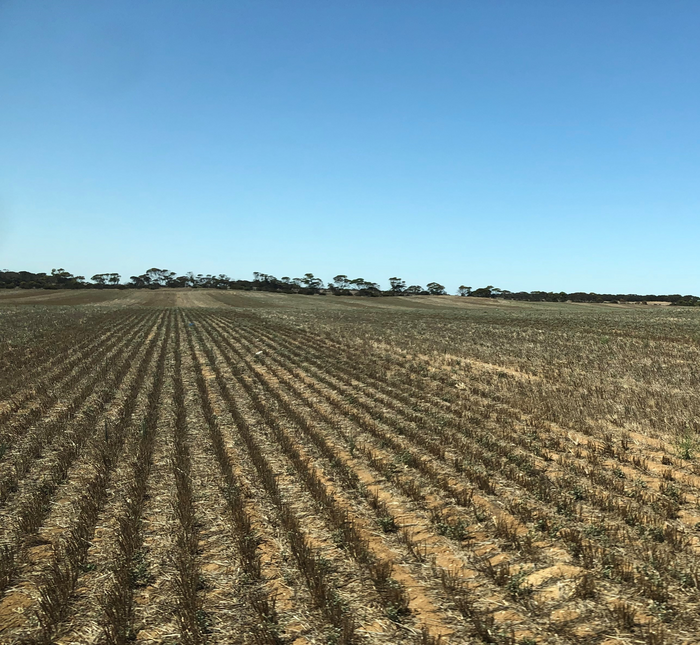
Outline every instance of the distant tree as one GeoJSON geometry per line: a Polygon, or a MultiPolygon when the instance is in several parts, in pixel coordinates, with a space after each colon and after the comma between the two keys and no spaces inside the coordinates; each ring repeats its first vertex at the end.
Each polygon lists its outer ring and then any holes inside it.
{"type": "Polygon", "coordinates": [[[407,287],[405,291],[406,294],[414,295],[418,295],[422,293],[424,291],[422,287],[418,285],[412,285],[408,287],[407,287]]]}
{"type": "Polygon", "coordinates": [[[323,289],[324,285],[323,281],[319,278],[315,277],[312,273],[306,273],[303,278],[300,279],[301,283],[308,289],[323,289]]]}
{"type": "Polygon", "coordinates": [[[99,286],[105,286],[107,283],[109,274],[96,274],[91,277],[92,282],[99,286]]]}
{"type": "Polygon", "coordinates": [[[53,269],[52,268],[51,275],[54,279],[54,282],[59,285],[64,285],[68,283],[74,279],[74,276],[63,268],[53,269]]]}
{"type": "Polygon", "coordinates": [[[150,286],[151,282],[151,278],[147,274],[143,274],[138,276],[130,276],[130,286],[137,288],[144,288],[150,286]]]}
{"type": "Polygon", "coordinates": [[[405,281],[397,277],[393,277],[388,279],[390,283],[391,291],[397,294],[403,293],[406,289],[406,285],[405,281]]]}
{"type": "Polygon", "coordinates": [[[52,269],[51,276],[51,280],[47,282],[46,286],[56,288],[79,288],[85,286],[85,276],[75,276],[69,272],[62,268],[57,269],[52,269]]]}
{"type": "Polygon", "coordinates": [[[349,280],[349,284],[356,289],[361,290],[379,290],[379,284],[369,281],[368,281],[363,278],[354,278],[356,279],[349,280]]]}
{"type": "Polygon", "coordinates": [[[263,289],[271,284],[275,284],[279,282],[276,277],[270,274],[263,273],[259,272],[254,272],[254,282],[262,283],[262,287],[263,289]]]}
{"type": "Polygon", "coordinates": [[[350,285],[350,282],[347,275],[340,274],[333,277],[332,282],[333,286],[337,289],[342,290],[348,289],[350,285]]]}
{"type": "Polygon", "coordinates": [[[91,277],[91,281],[99,287],[103,287],[108,285],[115,286],[119,284],[121,276],[117,273],[104,273],[102,274],[96,274],[91,277]]]}
{"type": "Polygon", "coordinates": [[[149,278],[151,283],[158,285],[161,274],[161,269],[155,268],[155,267],[146,271],[146,274],[149,278]]]}
{"type": "Polygon", "coordinates": [[[491,284],[489,286],[477,289],[473,291],[471,295],[474,297],[490,298],[493,297],[493,292],[494,288],[491,284]]]}
{"type": "Polygon", "coordinates": [[[446,295],[446,291],[444,286],[436,282],[432,282],[427,284],[428,292],[432,295],[446,295]]]}
{"type": "Polygon", "coordinates": [[[166,269],[159,269],[154,267],[148,270],[146,274],[150,279],[150,283],[153,285],[163,286],[167,286],[169,282],[175,278],[176,274],[166,269]]]}
{"type": "Polygon", "coordinates": [[[472,288],[467,286],[461,285],[458,290],[458,294],[461,296],[470,296],[472,292],[472,288]]]}
{"type": "Polygon", "coordinates": [[[254,272],[254,282],[271,283],[276,283],[280,282],[276,277],[270,274],[259,272],[254,272]]]}
{"type": "Polygon", "coordinates": [[[169,286],[177,288],[184,288],[189,287],[189,280],[187,276],[177,276],[170,282],[169,286]]]}

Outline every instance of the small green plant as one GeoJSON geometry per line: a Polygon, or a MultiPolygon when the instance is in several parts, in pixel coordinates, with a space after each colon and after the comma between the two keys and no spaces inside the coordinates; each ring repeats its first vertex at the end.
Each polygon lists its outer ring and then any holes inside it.
{"type": "Polygon", "coordinates": [[[332,628],[329,628],[326,634],[326,645],[339,645],[341,642],[342,633],[340,629],[336,627],[332,628]]]}
{"type": "Polygon", "coordinates": [[[562,499],[557,502],[556,507],[556,512],[561,515],[571,520],[574,516],[574,508],[572,508],[572,505],[568,499],[562,499]]]}
{"type": "Polygon", "coordinates": [[[436,522],[436,529],[439,535],[445,536],[460,541],[466,539],[468,535],[467,528],[468,525],[462,520],[457,520],[456,522],[452,523],[444,519],[442,519],[436,522]]]}
{"type": "Polygon", "coordinates": [[[474,517],[478,523],[482,523],[488,519],[488,516],[486,512],[477,505],[475,503],[472,508],[473,508],[474,517]]]}
{"type": "Polygon", "coordinates": [[[398,526],[396,525],[394,517],[390,515],[386,515],[378,518],[378,522],[381,528],[384,533],[396,533],[398,530],[398,526]]]}
{"type": "Polygon", "coordinates": [[[682,491],[677,487],[671,484],[662,483],[659,488],[659,491],[664,495],[679,503],[683,503],[685,500],[682,491]]]}
{"type": "Polygon", "coordinates": [[[511,575],[506,587],[509,593],[515,598],[521,598],[531,595],[534,589],[526,580],[528,574],[524,569],[520,569],[518,572],[511,575]]]}
{"type": "Polygon", "coordinates": [[[385,607],[385,612],[388,618],[393,622],[398,623],[402,623],[403,616],[407,614],[407,609],[404,605],[398,604],[390,603],[385,607]]]}
{"type": "Polygon", "coordinates": [[[682,459],[687,460],[693,460],[696,454],[698,447],[698,440],[694,433],[688,428],[686,428],[683,433],[677,436],[675,445],[678,456],[682,459]]]}
{"type": "Polygon", "coordinates": [[[316,562],[318,567],[318,571],[322,574],[326,575],[334,572],[335,568],[334,563],[329,559],[323,556],[317,556],[316,562]]]}
{"type": "Polygon", "coordinates": [[[207,634],[211,633],[212,627],[212,623],[211,619],[207,613],[202,609],[197,609],[196,614],[196,621],[202,634],[207,634]]]}
{"type": "Polygon", "coordinates": [[[409,466],[413,465],[415,463],[415,459],[411,453],[407,451],[403,451],[396,456],[396,460],[400,463],[409,466]]]}
{"type": "Polygon", "coordinates": [[[150,573],[148,563],[146,559],[146,554],[142,551],[138,551],[134,553],[132,561],[132,578],[134,586],[139,587],[144,587],[152,582],[152,576],[150,573]]]}

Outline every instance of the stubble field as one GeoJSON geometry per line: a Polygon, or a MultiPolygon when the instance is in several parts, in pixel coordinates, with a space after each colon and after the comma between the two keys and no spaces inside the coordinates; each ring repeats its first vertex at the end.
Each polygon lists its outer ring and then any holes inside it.
{"type": "Polygon", "coordinates": [[[700,312],[668,307],[501,303],[446,297],[376,299],[160,290],[0,293],[0,643],[487,643],[700,643],[700,531],[700,312]]]}

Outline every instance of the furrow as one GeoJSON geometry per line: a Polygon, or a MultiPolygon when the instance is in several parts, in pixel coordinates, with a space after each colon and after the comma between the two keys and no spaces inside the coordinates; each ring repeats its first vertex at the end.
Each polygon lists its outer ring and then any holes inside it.
{"type": "Polygon", "coordinates": [[[20,434],[60,400],[71,392],[80,376],[80,372],[86,372],[90,363],[95,363],[116,344],[122,335],[123,331],[131,326],[136,316],[132,315],[110,326],[100,330],[98,334],[92,333],[87,341],[79,342],[72,349],[69,355],[56,365],[49,361],[38,374],[25,375],[17,382],[21,389],[3,396],[4,404],[0,411],[0,439],[6,450],[10,448],[11,439],[20,434]]]}
{"type": "MultiPolygon", "coordinates": [[[[421,619],[420,625],[427,636],[431,634],[436,638],[453,633],[453,629],[447,626],[445,619],[432,601],[427,596],[423,587],[407,569],[393,566],[397,555],[381,539],[375,536],[373,525],[368,531],[367,523],[357,515],[349,503],[333,485],[311,464],[306,455],[283,427],[284,422],[264,401],[272,391],[257,393],[255,387],[244,378],[239,378],[239,382],[246,391],[254,407],[271,429],[274,438],[299,475],[325,517],[327,524],[373,583],[386,614],[396,620],[401,621],[410,610],[421,619]]],[[[220,342],[214,339],[219,351],[223,352],[220,342]]]]}
{"type": "MultiPolygon", "coordinates": [[[[71,475],[74,469],[73,463],[83,455],[83,447],[94,432],[92,441],[106,441],[110,428],[119,424],[129,406],[129,396],[135,394],[140,387],[154,347],[155,338],[151,335],[151,341],[145,346],[136,343],[133,355],[143,354],[137,365],[132,365],[128,355],[110,379],[103,383],[104,395],[99,404],[92,407],[70,428],[60,450],[46,459],[42,474],[31,487],[27,487],[5,511],[4,515],[9,520],[4,526],[2,546],[0,557],[0,580],[3,592],[16,576],[28,556],[32,559],[40,554],[32,554],[36,535],[52,508],[54,498],[71,475]],[[94,433],[96,427],[101,429],[94,433]]],[[[12,604],[14,600],[9,598],[8,603],[12,604]]]]}
{"type": "MultiPolygon", "coordinates": [[[[595,546],[596,540],[584,539],[580,528],[563,529],[564,545],[577,557],[584,551],[588,560],[601,558],[604,566],[612,566],[623,580],[635,582],[646,596],[658,601],[669,594],[668,586],[677,586],[676,580],[668,578],[664,569],[657,573],[666,579],[661,587],[656,581],[656,572],[651,579],[644,569],[647,558],[662,562],[673,571],[676,579],[687,571],[692,577],[698,566],[691,551],[677,559],[671,547],[683,549],[690,545],[684,533],[673,526],[664,523],[669,512],[676,513],[670,499],[661,498],[663,517],[654,521],[654,511],[640,511],[626,495],[611,496],[609,492],[596,491],[594,487],[587,487],[583,484],[577,483],[585,491],[588,502],[596,503],[596,512],[603,511],[610,517],[620,517],[631,525],[643,523],[653,535],[659,533],[669,544],[669,548],[655,547],[651,552],[645,548],[639,549],[637,538],[620,520],[604,529],[604,534],[634,548],[631,563],[628,554],[620,556],[608,553],[604,545],[595,546]],[[635,575],[634,566],[640,572],[635,575]]],[[[491,455],[460,437],[458,454],[469,453],[478,455],[488,471],[496,471],[505,474],[515,484],[536,492],[551,504],[555,499],[555,490],[560,491],[557,495],[557,510],[567,501],[566,490],[572,486],[569,476],[559,480],[549,472],[546,477],[540,476],[541,481],[529,478],[521,469],[528,458],[522,454],[514,455],[507,450],[510,438],[504,436],[498,444],[486,435],[471,432],[471,436],[508,458],[491,455]]],[[[512,506],[527,522],[534,515],[532,507],[520,504],[512,506]]],[[[445,433],[445,428],[432,427],[435,435],[439,435],[448,446],[456,438],[445,433]]],[[[588,510],[588,522],[582,526],[602,526],[595,511],[588,510]]],[[[582,519],[585,505],[579,502],[568,503],[574,514],[582,519]]],[[[406,427],[389,423],[399,432],[408,435],[422,443],[416,429],[411,433],[406,431],[406,427]]],[[[435,450],[435,445],[427,444],[428,452],[445,462],[443,449],[435,450]]],[[[608,490],[617,490],[617,480],[606,480],[608,490]]],[[[388,418],[377,408],[371,410],[375,418],[388,418]]],[[[531,470],[541,470],[547,466],[541,462],[530,466],[531,470]]],[[[556,519],[546,520],[545,527],[560,524],[556,519]]],[[[462,473],[468,467],[455,461],[462,473]]],[[[487,487],[493,487],[487,478],[484,483],[487,487]]],[[[545,521],[540,512],[539,523],[545,521]]],[[[580,482],[580,471],[575,481],[580,482]]],[[[684,594],[681,589],[674,592],[684,594]]]]}
{"type": "MultiPolygon", "coordinates": [[[[83,568],[100,514],[107,497],[107,492],[115,467],[122,457],[131,421],[148,366],[158,344],[160,344],[158,364],[161,370],[164,359],[166,346],[165,334],[167,329],[148,348],[139,372],[130,387],[117,421],[112,427],[94,437],[85,474],[79,475],[83,492],[72,497],[76,500],[64,515],[68,520],[68,525],[50,538],[52,545],[48,563],[42,566],[38,577],[27,572],[27,583],[22,590],[36,608],[35,620],[24,626],[24,632],[33,633],[33,638],[48,643],[64,629],[63,624],[68,617],[72,599],[76,586],[84,573],[83,568]]],[[[47,528],[42,534],[48,538],[47,528]]]]}
{"type": "Polygon", "coordinates": [[[109,365],[120,364],[126,348],[128,356],[133,353],[138,344],[134,342],[154,320],[150,317],[123,336],[113,348],[95,363],[83,366],[80,372],[81,384],[76,394],[70,397],[69,401],[57,404],[39,423],[29,428],[0,464],[0,506],[4,504],[10,494],[15,491],[22,480],[31,474],[44,452],[51,452],[55,439],[59,438],[73,419],[80,416],[100,399],[102,390],[99,386],[105,378],[110,378],[109,365]]]}
{"type": "MultiPolygon", "coordinates": [[[[551,535],[555,534],[559,542],[564,544],[576,557],[583,553],[589,562],[593,557],[602,562],[603,567],[612,567],[621,581],[633,582],[643,594],[654,599],[662,599],[668,596],[668,579],[659,586],[658,575],[666,575],[663,569],[650,575],[644,568],[644,552],[640,553],[637,561],[638,573],[634,570],[634,560],[630,563],[629,554],[616,555],[603,546],[595,547],[595,540],[586,540],[580,532],[553,528],[559,523],[556,517],[546,513],[540,516],[536,525],[543,528],[551,535]]],[[[374,438],[392,444],[396,453],[406,446],[381,431],[374,423],[364,419],[366,429],[374,430],[374,438]]],[[[537,514],[532,512],[538,508],[524,505],[516,497],[509,506],[510,510],[523,511],[520,515],[525,521],[532,521],[533,515],[537,520],[537,514]]],[[[444,480],[440,481],[439,474],[427,468],[427,473],[444,489],[449,492],[449,483],[444,480]]],[[[414,453],[411,459],[413,466],[417,466],[426,471],[424,457],[414,453]]],[[[363,421],[353,410],[347,410],[348,416],[354,416],[357,422],[363,421]]],[[[491,474],[486,481],[488,488],[493,488],[493,477],[491,474]]],[[[657,560],[660,554],[658,547],[650,551],[657,560]]],[[[680,571],[687,570],[689,565],[693,571],[693,565],[686,562],[680,571]]],[[[669,555],[662,556],[661,563],[668,562],[669,555]]],[[[685,601],[684,591],[676,589],[673,594],[682,594],[685,601]]],[[[499,523],[509,522],[507,516],[499,523]]],[[[412,449],[403,453],[410,455],[412,449]]],[[[260,330],[256,330],[256,335],[260,335],[260,330]]],[[[342,405],[342,401],[337,401],[336,404],[342,405]]],[[[518,478],[522,484],[522,477],[518,478]]],[[[496,464],[502,468],[502,464],[496,464]]]]}
{"type": "Polygon", "coordinates": [[[285,541],[305,581],[313,601],[335,632],[339,643],[349,643],[354,641],[356,627],[353,619],[345,608],[345,604],[327,569],[327,560],[322,557],[318,547],[314,546],[303,529],[300,520],[286,499],[283,491],[277,480],[279,476],[272,467],[263,453],[255,435],[260,428],[255,432],[242,412],[236,396],[232,392],[211,347],[200,338],[199,330],[195,330],[198,337],[198,347],[204,354],[209,368],[213,371],[219,391],[234,422],[235,428],[245,447],[246,456],[253,464],[258,482],[262,485],[275,508],[275,513],[286,534],[285,541]]]}

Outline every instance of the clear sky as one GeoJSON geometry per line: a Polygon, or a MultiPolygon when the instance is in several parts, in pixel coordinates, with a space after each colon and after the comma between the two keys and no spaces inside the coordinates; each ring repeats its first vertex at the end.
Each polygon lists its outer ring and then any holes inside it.
{"type": "Polygon", "coordinates": [[[700,294],[698,263],[700,231],[700,2],[628,0],[554,1],[267,0],[179,2],[171,0],[105,2],[0,0],[0,269],[47,271],[56,266],[88,277],[97,272],[141,273],[151,267],[250,278],[253,271],[296,277],[310,271],[326,281],[338,272],[383,283],[394,274],[419,285],[435,280],[449,287],[494,285],[505,289],[700,294]]]}

